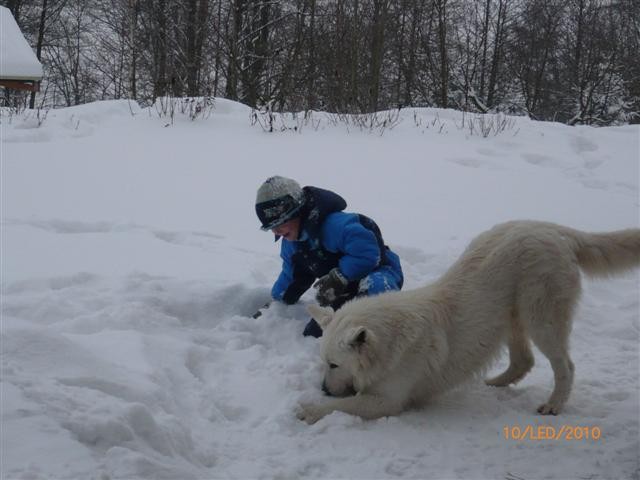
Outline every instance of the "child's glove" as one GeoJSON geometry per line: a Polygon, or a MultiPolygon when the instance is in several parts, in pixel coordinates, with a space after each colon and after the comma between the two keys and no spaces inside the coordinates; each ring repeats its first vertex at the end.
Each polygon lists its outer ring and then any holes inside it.
{"type": "Polygon", "coordinates": [[[346,291],[349,282],[342,274],[338,268],[334,268],[329,273],[318,279],[314,286],[317,290],[316,297],[317,302],[322,306],[330,306],[338,299],[348,293],[346,291]]]}
{"type": "Polygon", "coordinates": [[[263,311],[267,309],[270,306],[271,302],[268,302],[262,307],[258,310],[252,315],[252,318],[256,319],[262,316],[263,311]]]}

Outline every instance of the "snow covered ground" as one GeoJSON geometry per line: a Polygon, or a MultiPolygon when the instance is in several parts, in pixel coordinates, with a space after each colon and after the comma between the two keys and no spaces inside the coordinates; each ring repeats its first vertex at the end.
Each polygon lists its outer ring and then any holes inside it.
{"type": "MultiPolygon", "coordinates": [[[[49,112],[39,129],[35,116],[2,117],[2,272],[1,479],[124,479],[295,478],[564,479],[639,478],[640,278],[638,272],[606,281],[586,281],[572,336],[572,353],[576,368],[575,388],[563,415],[541,418],[534,410],[549,394],[553,376],[547,361],[536,352],[536,366],[520,385],[505,389],[488,388],[479,380],[447,395],[425,409],[371,422],[336,413],[309,427],[296,419],[294,411],[300,400],[322,397],[318,341],[301,336],[311,295],[294,307],[277,306],[255,321],[249,316],[266,301],[280,265],[272,235],[259,231],[253,205],[257,186],[274,173],[340,192],[349,202],[349,210],[367,214],[379,222],[387,242],[401,255],[408,289],[424,284],[442,274],[475,235],[501,221],[522,218],[549,220],[592,232],[640,226],[639,182],[640,130],[638,126],[595,129],[517,119],[504,132],[484,138],[463,127],[460,112],[429,109],[403,111],[398,124],[381,135],[348,128],[316,113],[317,127],[269,134],[251,123],[248,108],[220,99],[210,117],[193,121],[178,113],[172,126],[167,118],[127,102],[104,102],[49,112]],[[600,430],[599,440],[515,440],[506,438],[504,429],[564,425],[600,430]]],[[[505,366],[506,355],[494,370],[505,366]]]]}

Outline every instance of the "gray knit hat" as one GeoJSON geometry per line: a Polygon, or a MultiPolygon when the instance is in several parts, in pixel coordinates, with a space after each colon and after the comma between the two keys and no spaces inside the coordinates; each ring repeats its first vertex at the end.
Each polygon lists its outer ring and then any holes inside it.
{"type": "Polygon", "coordinates": [[[258,217],[262,224],[261,229],[267,231],[272,229],[290,220],[296,216],[304,205],[304,193],[301,187],[295,180],[279,176],[274,176],[269,178],[259,187],[256,198],[256,212],[258,217]]]}

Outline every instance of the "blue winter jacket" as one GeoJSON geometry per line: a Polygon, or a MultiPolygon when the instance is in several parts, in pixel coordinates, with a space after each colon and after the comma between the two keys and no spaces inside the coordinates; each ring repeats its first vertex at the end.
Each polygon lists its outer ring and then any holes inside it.
{"type": "Polygon", "coordinates": [[[295,303],[316,279],[328,273],[331,269],[338,267],[345,278],[351,282],[357,282],[385,263],[388,249],[384,244],[381,234],[375,222],[363,215],[343,212],[347,205],[343,198],[332,192],[314,187],[304,187],[305,199],[305,207],[301,214],[301,233],[297,241],[282,240],[281,248],[282,270],[272,289],[272,297],[288,304],[295,303]]]}

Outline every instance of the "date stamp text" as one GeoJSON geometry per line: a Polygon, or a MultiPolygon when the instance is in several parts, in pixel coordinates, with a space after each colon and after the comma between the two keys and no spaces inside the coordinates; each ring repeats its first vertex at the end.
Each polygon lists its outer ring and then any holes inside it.
{"type": "Polygon", "coordinates": [[[563,425],[559,426],[543,425],[535,425],[529,424],[527,425],[515,425],[503,427],[503,435],[506,440],[522,441],[528,440],[532,441],[545,440],[568,441],[575,441],[600,440],[602,436],[602,432],[600,428],[596,426],[581,426],[563,425]]]}

